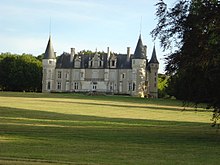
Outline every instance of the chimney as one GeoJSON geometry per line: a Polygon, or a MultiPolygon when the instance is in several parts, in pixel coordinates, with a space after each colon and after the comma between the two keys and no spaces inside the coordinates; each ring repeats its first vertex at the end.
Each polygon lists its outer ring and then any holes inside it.
{"type": "Polygon", "coordinates": [[[74,56],[75,54],[75,48],[71,48],[71,55],[74,56]]]}
{"type": "Polygon", "coordinates": [[[107,47],[107,60],[109,60],[110,56],[110,49],[111,48],[107,47]]]}
{"type": "Polygon", "coordinates": [[[72,63],[74,58],[75,52],[75,48],[71,48],[70,63],[71,62],[72,63]]]}
{"type": "Polygon", "coordinates": [[[130,51],[130,47],[127,47],[127,61],[130,61],[130,55],[131,57],[130,51]]]}

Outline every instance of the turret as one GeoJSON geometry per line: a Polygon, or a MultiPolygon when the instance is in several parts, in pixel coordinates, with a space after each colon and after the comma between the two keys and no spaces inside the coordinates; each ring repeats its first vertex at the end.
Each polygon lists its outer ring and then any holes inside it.
{"type": "Polygon", "coordinates": [[[50,35],[48,42],[43,58],[42,63],[43,61],[43,71],[42,88],[42,92],[49,92],[53,90],[55,90],[55,73],[56,61],[56,57],[52,44],[51,40],[51,36],[50,35]]]}
{"type": "Polygon", "coordinates": [[[146,58],[147,60],[146,53],[146,48],[143,44],[142,41],[141,36],[140,34],[138,41],[134,54],[132,60],[132,68],[133,80],[132,85],[133,83],[132,95],[142,97],[146,96],[145,95],[145,91],[146,73],[146,58]]]}
{"type": "Polygon", "coordinates": [[[148,83],[149,93],[150,97],[157,98],[158,96],[158,75],[159,63],[157,59],[156,53],[155,46],[154,46],[151,59],[150,58],[149,65],[149,74],[148,72],[149,79],[148,77],[149,85],[148,83]]]}

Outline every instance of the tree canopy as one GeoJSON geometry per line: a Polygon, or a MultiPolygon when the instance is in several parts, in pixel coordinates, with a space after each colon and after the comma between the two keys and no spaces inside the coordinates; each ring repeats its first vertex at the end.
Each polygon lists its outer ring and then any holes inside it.
{"type": "Polygon", "coordinates": [[[0,56],[0,88],[1,90],[12,91],[41,91],[42,75],[42,63],[35,57],[31,55],[25,54],[19,55],[7,53],[2,53],[0,56]]]}
{"type": "Polygon", "coordinates": [[[160,0],[156,5],[157,6],[156,15],[158,19],[158,23],[155,29],[151,33],[153,37],[159,39],[162,47],[166,50],[172,47],[176,47],[175,51],[170,53],[166,58],[166,73],[170,75],[169,86],[169,94],[173,95],[177,98],[187,101],[192,101],[196,103],[206,102],[215,109],[213,117],[214,117],[214,125],[220,116],[220,88],[219,84],[220,80],[220,10],[220,2],[217,0],[178,0],[172,8],[168,8],[168,7],[164,0],[160,0]]]}

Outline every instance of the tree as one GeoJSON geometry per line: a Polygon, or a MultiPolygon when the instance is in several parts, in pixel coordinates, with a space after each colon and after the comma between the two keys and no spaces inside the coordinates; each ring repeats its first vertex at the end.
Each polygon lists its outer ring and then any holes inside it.
{"type": "Polygon", "coordinates": [[[41,91],[42,73],[42,66],[41,62],[31,55],[24,54],[20,55],[15,55],[8,53],[4,53],[0,55],[0,84],[1,90],[14,91],[41,91]]]}
{"type": "Polygon", "coordinates": [[[158,19],[158,23],[155,29],[151,33],[154,38],[159,38],[162,47],[166,50],[173,46],[176,47],[176,51],[170,53],[166,59],[166,72],[170,75],[169,86],[169,92],[177,98],[186,101],[192,101],[196,103],[206,102],[214,108],[214,116],[213,114],[214,126],[220,115],[220,87],[218,84],[220,80],[220,4],[218,0],[178,0],[173,8],[168,9],[167,4],[162,0],[161,0],[156,4],[157,8],[156,15],[158,19]]]}
{"type": "Polygon", "coordinates": [[[169,77],[164,74],[158,74],[158,97],[160,98],[164,98],[168,96],[167,91],[168,78],[169,77]]]}

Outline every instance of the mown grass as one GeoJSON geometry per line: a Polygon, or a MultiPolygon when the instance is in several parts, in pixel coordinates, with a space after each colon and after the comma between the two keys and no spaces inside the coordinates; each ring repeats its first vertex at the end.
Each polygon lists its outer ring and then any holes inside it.
{"type": "Polygon", "coordinates": [[[100,164],[115,165],[128,164],[126,165],[166,164],[170,165],[175,164],[196,164],[200,165],[213,164],[218,164],[220,160],[219,156],[220,148],[220,138],[218,130],[210,127],[211,112],[207,111],[202,108],[198,108],[196,112],[193,107],[187,107],[183,111],[182,102],[174,100],[150,99],[144,99],[121,96],[89,96],[77,94],[53,94],[0,92],[0,164],[41,164],[87,164],[96,165],[100,164]]]}

